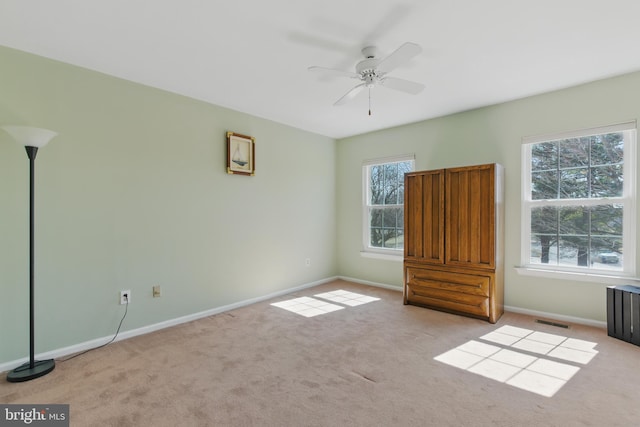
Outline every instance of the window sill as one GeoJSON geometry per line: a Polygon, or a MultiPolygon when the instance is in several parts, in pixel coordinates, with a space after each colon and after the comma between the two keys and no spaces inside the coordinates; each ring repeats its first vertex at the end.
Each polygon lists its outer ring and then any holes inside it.
{"type": "Polygon", "coordinates": [[[360,255],[365,258],[379,259],[383,260],[394,261],[402,262],[404,258],[403,257],[403,253],[396,254],[361,251],[360,255]]]}
{"type": "Polygon", "coordinates": [[[541,277],[564,280],[568,280],[616,285],[633,283],[634,284],[640,283],[640,278],[631,276],[627,276],[615,274],[609,274],[597,272],[592,272],[586,273],[582,272],[564,271],[545,269],[526,266],[514,266],[519,275],[541,277]]]}

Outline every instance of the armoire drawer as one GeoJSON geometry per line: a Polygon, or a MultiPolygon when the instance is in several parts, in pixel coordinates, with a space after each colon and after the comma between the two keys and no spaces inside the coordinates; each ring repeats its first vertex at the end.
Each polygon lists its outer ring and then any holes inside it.
{"type": "Polygon", "coordinates": [[[489,303],[490,299],[486,297],[458,293],[446,291],[437,291],[432,288],[414,287],[409,285],[406,290],[407,294],[407,303],[418,305],[441,310],[467,314],[484,318],[489,317],[489,303]]]}
{"type": "Polygon", "coordinates": [[[452,272],[411,267],[406,267],[406,284],[411,287],[429,288],[436,292],[441,291],[459,293],[488,297],[490,294],[491,277],[489,276],[452,272]]]}

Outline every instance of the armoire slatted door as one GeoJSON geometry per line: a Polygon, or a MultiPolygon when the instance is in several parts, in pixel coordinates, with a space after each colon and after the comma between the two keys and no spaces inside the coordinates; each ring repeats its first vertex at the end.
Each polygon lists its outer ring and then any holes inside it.
{"type": "Polygon", "coordinates": [[[497,164],[482,165],[425,171],[412,172],[405,175],[405,204],[404,303],[417,305],[485,319],[492,323],[496,322],[503,313],[504,288],[503,243],[503,207],[504,177],[503,168],[497,164]]]}

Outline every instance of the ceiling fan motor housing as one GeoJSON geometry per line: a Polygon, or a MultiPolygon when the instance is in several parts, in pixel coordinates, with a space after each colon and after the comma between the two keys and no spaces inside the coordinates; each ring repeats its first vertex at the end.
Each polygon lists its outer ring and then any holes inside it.
{"type": "Polygon", "coordinates": [[[376,57],[377,52],[377,48],[374,46],[366,46],[368,47],[364,47],[361,51],[364,57],[368,59],[372,59],[376,57]]]}

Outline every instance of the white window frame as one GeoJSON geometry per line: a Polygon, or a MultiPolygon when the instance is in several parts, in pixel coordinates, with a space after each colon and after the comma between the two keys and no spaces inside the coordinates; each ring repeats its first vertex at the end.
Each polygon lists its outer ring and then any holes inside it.
{"type": "Polygon", "coordinates": [[[375,206],[369,205],[370,198],[370,169],[372,166],[404,162],[411,162],[411,170],[415,171],[415,154],[403,155],[364,160],[362,167],[362,246],[361,255],[365,257],[398,261],[402,261],[404,254],[404,249],[381,248],[370,246],[370,226],[369,222],[370,214],[370,209],[375,206]]]}
{"type": "Polygon", "coordinates": [[[520,274],[584,281],[607,283],[620,283],[620,280],[627,280],[637,281],[636,274],[636,166],[636,152],[637,138],[636,121],[613,125],[553,134],[526,137],[522,139],[522,179],[521,266],[515,267],[520,274]],[[531,237],[531,211],[533,207],[559,205],[565,206],[572,205],[595,205],[600,204],[604,201],[623,205],[623,241],[624,253],[622,271],[617,271],[556,265],[530,264],[531,249],[530,245],[531,237]],[[538,143],[618,132],[625,133],[625,141],[623,163],[623,196],[597,199],[531,200],[531,146],[538,143]]]}

